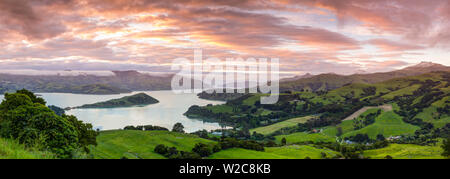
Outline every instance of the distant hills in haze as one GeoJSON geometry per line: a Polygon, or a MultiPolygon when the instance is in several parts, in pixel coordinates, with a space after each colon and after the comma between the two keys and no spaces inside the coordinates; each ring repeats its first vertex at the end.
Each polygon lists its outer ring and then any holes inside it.
{"type": "MultiPolygon", "coordinates": [[[[0,94],[7,92],[12,92],[24,88],[36,92],[50,92],[69,93],[92,94],[111,94],[126,93],[134,91],[170,90],[173,74],[169,75],[161,76],[146,74],[133,70],[126,71],[112,71],[113,75],[106,76],[81,74],[74,76],[48,75],[27,75],[9,74],[0,72],[0,94]]],[[[381,73],[360,73],[351,75],[327,74],[312,75],[308,73],[304,75],[280,80],[280,90],[285,91],[289,90],[294,91],[309,91],[332,90],[343,86],[347,84],[358,83],[375,83],[399,77],[413,76],[436,71],[450,71],[450,67],[439,64],[428,62],[422,62],[422,63],[399,70],[381,73]]],[[[214,99],[219,100],[222,98],[228,98],[231,96],[219,96],[215,95],[214,99]]],[[[201,98],[208,99],[208,93],[201,98]]]]}
{"type": "Polygon", "coordinates": [[[395,78],[420,75],[426,73],[437,71],[450,71],[450,67],[435,63],[427,62],[420,62],[422,63],[413,66],[407,67],[403,69],[389,72],[376,73],[360,74],[346,75],[330,74],[308,75],[308,77],[297,77],[297,80],[295,77],[287,80],[285,79],[280,81],[280,90],[284,91],[289,90],[296,91],[300,91],[302,90],[309,91],[332,90],[343,86],[347,84],[358,83],[375,83],[384,81],[395,78]]]}
{"type": "Polygon", "coordinates": [[[24,88],[36,92],[53,92],[70,93],[93,94],[109,94],[128,93],[132,91],[170,90],[172,75],[160,76],[145,74],[132,70],[128,71],[113,71],[114,75],[107,76],[87,75],[68,76],[52,75],[24,75],[4,74],[0,74],[0,93],[11,92],[24,88]]]}

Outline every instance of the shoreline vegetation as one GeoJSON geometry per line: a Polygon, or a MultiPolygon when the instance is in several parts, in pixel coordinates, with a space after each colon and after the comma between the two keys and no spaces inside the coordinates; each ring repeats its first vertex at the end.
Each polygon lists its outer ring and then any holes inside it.
{"type": "Polygon", "coordinates": [[[112,108],[123,107],[144,106],[158,103],[160,102],[156,99],[144,93],[139,93],[130,96],[126,96],[121,98],[108,100],[108,101],[94,103],[92,104],[85,104],[81,106],[64,108],[66,109],[65,110],[89,108],[112,108]]]}

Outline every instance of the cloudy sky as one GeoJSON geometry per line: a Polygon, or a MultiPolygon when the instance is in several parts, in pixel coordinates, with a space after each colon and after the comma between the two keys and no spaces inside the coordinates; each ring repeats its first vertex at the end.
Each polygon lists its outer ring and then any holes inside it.
{"type": "Polygon", "coordinates": [[[429,61],[450,66],[450,1],[446,0],[262,0],[164,0],[160,1],[150,0],[0,0],[0,71],[12,70],[37,70],[46,71],[69,70],[91,71],[128,70],[132,69],[151,72],[165,72],[169,71],[172,60],[179,57],[192,58],[194,49],[202,49],[205,57],[216,57],[220,58],[233,57],[272,57],[280,59],[280,67],[284,72],[293,74],[314,73],[333,73],[348,74],[361,71],[388,71],[424,61],[429,61]]]}

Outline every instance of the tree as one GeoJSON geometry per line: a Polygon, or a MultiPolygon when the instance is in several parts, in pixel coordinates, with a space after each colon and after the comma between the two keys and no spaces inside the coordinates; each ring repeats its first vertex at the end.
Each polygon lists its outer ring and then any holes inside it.
{"type": "Polygon", "coordinates": [[[0,105],[0,137],[10,138],[15,139],[21,143],[28,146],[32,146],[44,150],[48,150],[54,153],[60,158],[71,158],[79,149],[84,148],[87,153],[87,145],[95,145],[97,132],[92,129],[92,125],[83,123],[77,120],[75,116],[58,116],[49,108],[45,106],[46,102],[41,98],[36,97],[32,92],[23,89],[11,94],[6,93],[4,99],[0,105]]]}
{"type": "Polygon", "coordinates": [[[444,151],[443,150],[442,156],[449,158],[450,156],[450,138],[447,138],[447,139],[443,141],[443,143],[441,147],[442,147],[444,151]]]}
{"type": "Polygon", "coordinates": [[[92,124],[88,123],[82,123],[84,122],[78,120],[75,116],[71,115],[63,115],[62,117],[66,119],[74,126],[77,132],[78,136],[78,140],[81,146],[86,152],[90,152],[88,150],[88,146],[91,145],[97,145],[96,138],[98,134],[98,132],[94,130],[92,124]]]}
{"type": "Polygon", "coordinates": [[[389,155],[387,155],[383,158],[388,159],[393,159],[393,157],[389,155]]]}
{"type": "Polygon", "coordinates": [[[282,138],[281,143],[281,145],[284,145],[282,146],[286,145],[287,141],[286,142],[286,138],[282,138]]]}
{"type": "Polygon", "coordinates": [[[2,120],[0,124],[1,129],[0,134],[3,137],[10,137],[16,139],[21,143],[34,146],[38,145],[42,149],[47,149],[58,155],[61,158],[70,158],[72,155],[72,151],[81,146],[79,142],[77,130],[67,119],[56,115],[53,111],[41,104],[37,103],[31,105],[21,105],[12,110],[0,111],[2,120]]]}
{"type": "Polygon", "coordinates": [[[64,109],[61,108],[53,105],[49,105],[48,108],[49,108],[53,111],[59,116],[61,116],[65,114],[65,113],[64,109]]]}
{"type": "Polygon", "coordinates": [[[40,97],[38,97],[33,93],[32,92],[25,89],[21,89],[23,90],[17,90],[16,93],[18,93],[26,95],[30,98],[33,103],[38,103],[44,105],[46,105],[46,103],[44,99],[40,97]]]}
{"type": "Polygon", "coordinates": [[[175,132],[184,133],[184,126],[180,123],[176,123],[173,127],[172,132],[175,132]]]}

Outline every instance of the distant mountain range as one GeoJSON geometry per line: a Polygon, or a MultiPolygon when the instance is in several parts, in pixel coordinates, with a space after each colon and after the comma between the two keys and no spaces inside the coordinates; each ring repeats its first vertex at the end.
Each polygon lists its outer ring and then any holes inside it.
{"type": "MultiPolygon", "coordinates": [[[[0,94],[7,92],[12,92],[24,88],[36,92],[51,92],[70,93],[93,94],[110,94],[127,93],[133,91],[171,90],[171,80],[173,75],[158,76],[154,75],[139,73],[138,71],[130,70],[128,71],[112,71],[113,75],[107,76],[91,75],[83,74],[74,76],[48,75],[23,75],[0,73],[0,94]]],[[[348,75],[326,74],[312,75],[308,73],[304,75],[280,80],[280,90],[285,91],[289,90],[296,91],[304,90],[309,91],[332,90],[343,86],[347,84],[356,83],[375,83],[399,77],[413,76],[435,71],[449,71],[450,67],[430,62],[421,62],[423,63],[395,71],[380,73],[368,73],[348,75]]],[[[219,99],[223,97],[215,95],[214,99],[219,99]]],[[[208,94],[201,97],[208,99],[208,94]]]]}
{"type": "Polygon", "coordinates": [[[36,92],[52,92],[71,93],[94,94],[110,94],[127,93],[132,91],[163,90],[171,89],[171,83],[172,75],[160,76],[155,76],[147,74],[143,74],[132,70],[130,71],[113,71],[114,75],[108,76],[84,75],[71,76],[49,75],[24,75],[0,74],[0,93],[11,92],[24,88],[36,92]]]}
{"type": "MultiPolygon", "coordinates": [[[[280,92],[293,91],[327,91],[339,88],[351,84],[359,83],[368,84],[372,84],[381,82],[396,78],[414,76],[437,71],[450,71],[450,67],[439,64],[428,62],[421,62],[419,64],[402,69],[389,72],[377,73],[361,73],[350,75],[342,75],[331,73],[312,75],[308,73],[304,75],[281,79],[280,82],[280,92]]],[[[217,100],[226,101],[238,98],[245,94],[233,93],[235,94],[213,93],[211,94],[204,92],[198,94],[199,97],[203,99],[217,100]]]]}
{"type": "Polygon", "coordinates": [[[307,73],[303,75],[298,75],[293,77],[280,79],[280,82],[297,81],[296,80],[307,78],[309,78],[315,76],[309,73],[307,73]]]}
{"type": "Polygon", "coordinates": [[[347,75],[329,74],[311,75],[307,75],[307,77],[301,76],[288,79],[280,80],[280,90],[283,91],[291,90],[294,91],[300,91],[302,90],[309,91],[332,90],[343,86],[347,84],[358,83],[375,83],[384,81],[395,78],[401,77],[414,76],[426,73],[437,71],[450,71],[450,67],[439,64],[428,62],[420,62],[422,63],[413,66],[407,67],[403,69],[389,72],[378,73],[360,74],[347,75]]]}

